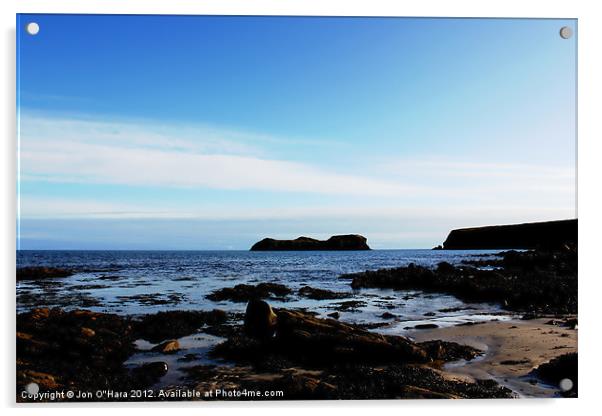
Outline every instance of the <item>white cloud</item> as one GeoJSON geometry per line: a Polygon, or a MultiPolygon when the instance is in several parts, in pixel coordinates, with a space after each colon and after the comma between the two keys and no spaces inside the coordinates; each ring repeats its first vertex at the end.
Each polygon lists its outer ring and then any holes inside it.
{"type": "MultiPolygon", "coordinates": [[[[45,180],[49,181],[130,185],[205,188],[233,190],[249,189],[254,190],[319,193],[333,195],[387,195],[410,191],[415,188],[397,183],[338,173],[306,164],[257,156],[260,151],[241,142],[232,140],[233,133],[225,131],[198,129],[195,141],[181,139],[182,130],[170,131],[163,126],[144,126],[121,123],[62,119],[26,116],[21,119],[20,159],[22,180],[45,180]]],[[[186,131],[185,135],[190,136],[192,131],[186,131]]]]}
{"type": "Polygon", "coordinates": [[[362,175],[336,172],[333,167],[325,168],[270,157],[258,144],[277,142],[285,139],[201,126],[175,126],[136,122],[107,122],[95,120],[27,114],[22,116],[20,126],[20,154],[21,180],[128,185],[168,188],[250,190],[318,194],[323,204],[290,204],[284,196],[281,204],[269,209],[241,200],[228,206],[217,206],[208,200],[182,206],[176,201],[169,201],[169,190],[159,189],[152,204],[141,205],[124,193],[122,200],[68,198],[22,195],[20,216],[32,218],[183,218],[210,219],[332,218],[347,217],[397,221],[440,217],[461,219],[457,225],[472,224],[487,211],[491,219],[485,223],[573,217],[575,197],[574,171],[571,167],[459,160],[446,158],[404,159],[376,163],[372,160],[358,160],[356,168],[362,175]]]}

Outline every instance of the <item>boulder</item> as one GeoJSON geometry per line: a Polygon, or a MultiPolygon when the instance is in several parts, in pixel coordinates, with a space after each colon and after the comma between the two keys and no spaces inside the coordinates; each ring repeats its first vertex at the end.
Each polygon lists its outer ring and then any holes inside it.
{"type": "Polygon", "coordinates": [[[245,333],[250,336],[255,338],[264,339],[271,338],[275,333],[277,321],[277,316],[274,312],[269,304],[261,300],[254,299],[249,301],[247,305],[244,321],[244,325],[245,333]]]}

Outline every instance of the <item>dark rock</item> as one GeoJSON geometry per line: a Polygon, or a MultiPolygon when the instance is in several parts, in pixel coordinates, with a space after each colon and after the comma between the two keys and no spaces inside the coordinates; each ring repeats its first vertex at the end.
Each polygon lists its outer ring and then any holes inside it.
{"type": "Polygon", "coordinates": [[[502,365],[515,365],[528,364],[531,362],[527,359],[522,359],[524,360],[504,360],[499,363],[502,365]]]}
{"type": "Polygon", "coordinates": [[[307,237],[302,237],[292,240],[278,240],[266,238],[256,243],[251,247],[251,251],[298,251],[321,250],[371,250],[367,243],[367,239],[360,235],[338,235],[330,237],[328,240],[318,240],[307,237]]]}
{"type": "Polygon", "coordinates": [[[349,293],[341,292],[336,292],[328,290],[316,288],[313,288],[309,286],[305,286],[298,290],[298,295],[308,298],[318,300],[333,299],[337,299],[349,297],[350,295],[349,293]]]}
{"type": "Polygon", "coordinates": [[[467,360],[471,360],[483,354],[482,351],[469,346],[463,345],[453,342],[449,342],[438,340],[433,340],[420,343],[418,345],[425,349],[431,359],[445,361],[456,361],[462,359],[467,360]]]}
{"type": "MultiPolygon", "coordinates": [[[[277,310],[276,336],[272,338],[263,336],[264,342],[259,344],[244,337],[232,338],[215,348],[217,352],[226,357],[264,355],[272,352],[296,359],[302,359],[314,364],[318,362],[347,362],[357,360],[383,362],[390,360],[402,360],[416,362],[427,362],[428,358],[424,350],[405,338],[396,336],[389,336],[373,333],[352,325],[348,325],[332,319],[322,319],[297,311],[277,310]]],[[[256,301],[251,310],[258,310],[257,314],[265,325],[271,310],[266,302],[256,301]]],[[[248,325],[245,321],[245,330],[247,334],[250,328],[263,327],[260,325],[248,325]]],[[[255,320],[255,315],[244,320],[255,320]]],[[[273,326],[267,326],[271,330],[273,326]]]]}
{"type": "Polygon", "coordinates": [[[132,381],[133,387],[143,387],[152,385],[159,381],[168,371],[168,364],[164,362],[151,362],[132,369],[131,374],[132,381]]]}
{"type": "Polygon", "coordinates": [[[136,337],[147,340],[154,343],[158,343],[165,340],[178,338],[195,333],[203,326],[212,326],[224,323],[227,319],[227,313],[217,309],[212,311],[175,311],[159,312],[155,314],[145,315],[132,322],[133,331],[136,337]]]}
{"type": "Polygon", "coordinates": [[[577,219],[519,224],[468,228],[452,230],[443,244],[444,249],[525,249],[548,248],[557,249],[567,244],[577,244],[577,219]]]}
{"type": "Polygon", "coordinates": [[[388,312],[385,312],[379,316],[384,319],[392,319],[396,318],[396,315],[393,314],[388,312]]]}
{"type": "Polygon", "coordinates": [[[225,288],[217,290],[206,296],[209,299],[215,301],[229,300],[235,302],[247,302],[252,299],[273,298],[282,299],[291,293],[291,289],[281,284],[273,283],[261,283],[257,285],[239,284],[231,288],[225,288]]]}
{"type": "Polygon", "coordinates": [[[339,319],[340,315],[340,313],[335,311],[336,312],[333,312],[326,315],[334,319],[339,319]]]}
{"type": "Polygon", "coordinates": [[[16,281],[27,280],[34,280],[50,278],[54,278],[67,277],[73,275],[74,273],[72,270],[60,268],[48,267],[25,267],[21,268],[17,268],[16,273],[16,281]]]}
{"type": "Polygon", "coordinates": [[[442,262],[435,270],[413,264],[402,267],[342,275],[342,279],[351,279],[351,286],[355,289],[363,287],[391,288],[398,290],[420,290],[431,292],[448,293],[468,302],[497,302],[507,309],[528,312],[524,317],[537,316],[542,313],[577,313],[577,247],[572,247],[557,251],[530,251],[522,252],[510,251],[503,254],[503,268],[494,270],[483,270],[465,266],[457,267],[442,262]]]}
{"type": "Polygon", "coordinates": [[[250,300],[247,305],[244,322],[245,333],[252,337],[263,339],[272,337],[275,333],[278,318],[270,306],[265,301],[259,300],[250,300]]]}
{"type": "Polygon", "coordinates": [[[546,363],[542,364],[534,370],[534,374],[546,381],[554,385],[558,386],[561,380],[568,379],[572,381],[574,387],[569,391],[563,394],[570,397],[576,397],[578,393],[578,353],[568,353],[557,357],[546,363]]]}
{"type": "Polygon", "coordinates": [[[434,324],[418,324],[413,327],[413,329],[433,329],[438,328],[438,325],[434,324]]]}
{"type": "Polygon", "coordinates": [[[135,350],[133,342],[134,338],[129,320],[117,315],[100,313],[83,310],[65,311],[58,309],[41,308],[17,315],[17,386],[19,391],[28,383],[44,380],[45,386],[52,390],[57,387],[67,387],[71,389],[90,390],[105,389],[109,387],[117,389],[126,389],[130,387],[128,371],[123,367],[123,363],[135,350]],[[39,374],[48,374],[48,378],[39,374]]]}
{"type": "Polygon", "coordinates": [[[345,312],[351,311],[352,312],[357,311],[358,308],[367,306],[366,302],[357,300],[348,300],[350,301],[346,301],[338,303],[334,308],[335,310],[345,312]]]}
{"type": "Polygon", "coordinates": [[[277,310],[278,318],[276,336],[263,341],[241,335],[233,336],[212,350],[212,356],[235,361],[238,365],[233,369],[209,368],[205,367],[191,371],[201,387],[208,388],[212,385],[226,385],[234,389],[269,389],[276,385],[284,391],[284,399],[380,399],[430,397],[476,398],[493,397],[513,397],[511,392],[492,381],[479,381],[472,383],[447,380],[430,368],[425,366],[443,361],[473,358],[481,352],[468,347],[441,341],[433,341],[417,344],[403,337],[381,335],[367,331],[356,325],[350,325],[328,319],[319,319],[297,311],[277,310]],[[252,376],[261,371],[267,376],[259,378],[252,376]]]}

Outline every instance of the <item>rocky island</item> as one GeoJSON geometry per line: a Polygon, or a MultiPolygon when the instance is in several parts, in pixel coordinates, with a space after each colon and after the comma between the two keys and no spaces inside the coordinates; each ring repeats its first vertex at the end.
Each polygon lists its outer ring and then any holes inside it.
{"type": "Polygon", "coordinates": [[[360,235],[350,235],[338,235],[330,237],[328,240],[319,240],[307,237],[299,237],[293,240],[278,240],[270,238],[266,238],[256,243],[251,247],[250,251],[295,251],[326,250],[330,251],[359,250],[371,250],[367,243],[367,239],[360,235]]]}

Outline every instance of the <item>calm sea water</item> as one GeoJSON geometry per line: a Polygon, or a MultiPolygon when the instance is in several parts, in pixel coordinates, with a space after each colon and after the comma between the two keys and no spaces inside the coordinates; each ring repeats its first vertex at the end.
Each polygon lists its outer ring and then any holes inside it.
{"type": "Polygon", "coordinates": [[[494,318],[500,310],[498,306],[486,304],[467,304],[450,295],[422,293],[418,291],[396,291],[380,289],[364,289],[353,291],[348,280],[339,279],[340,274],[381,268],[402,266],[411,263],[433,267],[442,260],[456,265],[465,259],[473,259],[490,255],[496,251],[436,251],[423,249],[419,250],[384,250],[337,252],[168,251],[18,251],[17,266],[50,266],[72,268],[80,272],[66,278],[17,283],[17,307],[19,311],[41,306],[88,309],[121,314],[140,314],[172,309],[190,309],[207,310],[218,308],[233,311],[244,311],[245,303],[215,302],[206,299],[206,295],[217,289],[242,283],[255,284],[263,282],[283,283],[294,291],[287,301],[269,301],[275,306],[284,306],[288,308],[308,308],[324,316],[335,311],[342,302],[350,300],[360,301],[359,307],[353,310],[339,311],[341,320],[363,323],[383,322],[382,313],[387,312],[396,316],[388,325],[379,330],[386,332],[398,332],[419,322],[429,321],[445,326],[467,321],[494,318]],[[295,291],[304,285],[348,293],[348,299],[314,301],[297,296],[295,291]],[[444,311],[451,308],[461,309],[453,311],[444,311]]]}

